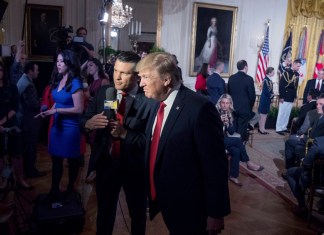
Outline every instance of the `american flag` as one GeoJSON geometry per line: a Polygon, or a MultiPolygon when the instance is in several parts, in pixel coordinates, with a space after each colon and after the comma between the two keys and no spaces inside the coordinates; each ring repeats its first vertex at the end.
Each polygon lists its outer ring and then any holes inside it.
{"type": "Polygon", "coordinates": [[[257,80],[260,85],[262,84],[263,80],[266,75],[266,70],[268,66],[269,60],[269,27],[268,25],[266,32],[266,33],[263,44],[258,56],[258,63],[256,77],[257,80]]]}

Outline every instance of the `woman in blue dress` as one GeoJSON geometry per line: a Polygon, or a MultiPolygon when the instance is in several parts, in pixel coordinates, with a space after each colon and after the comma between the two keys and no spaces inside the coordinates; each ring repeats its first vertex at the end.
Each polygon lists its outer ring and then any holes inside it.
{"type": "Polygon", "coordinates": [[[81,134],[79,126],[79,120],[83,111],[84,105],[84,98],[82,81],[79,77],[80,71],[79,59],[73,51],[66,50],[59,53],[57,59],[56,64],[58,72],[52,86],[52,96],[55,103],[51,109],[41,113],[42,117],[49,115],[54,115],[54,121],[50,131],[49,152],[52,157],[52,184],[50,194],[51,202],[63,200],[61,199],[59,187],[63,172],[63,159],[67,157],[69,164],[69,182],[67,188],[67,195],[71,195],[74,190],[74,184],[77,178],[80,164],[80,146],[81,134]]]}
{"type": "Polygon", "coordinates": [[[268,67],[266,70],[266,77],[265,77],[263,82],[262,91],[259,104],[258,111],[260,115],[259,126],[258,132],[261,134],[269,134],[265,129],[265,125],[268,113],[269,113],[271,101],[272,100],[274,96],[273,89],[273,84],[270,78],[274,76],[274,72],[275,72],[273,67],[268,67]]]}

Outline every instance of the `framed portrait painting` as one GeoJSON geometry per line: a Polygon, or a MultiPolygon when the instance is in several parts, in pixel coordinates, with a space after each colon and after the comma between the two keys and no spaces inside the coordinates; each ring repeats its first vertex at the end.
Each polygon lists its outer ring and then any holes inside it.
{"type": "Polygon", "coordinates": [[[30,59],[35,60],[42,60],[53,61],[53,57],[56,53],[57,48],[58,44],[58,36],[57,38],[58,27],[62,25],[62,7],[58,6],[42,5],[28,4],[26,10],[27,9],[25,30],[26,34],[26,46],[28,55],[30,59]]]}
{"type": "Polygon", "coordinates": [[[215,68],[216,63],[220,61],[224,63],[225,67],[222,76],[227,77],[232,70],[234,41],[237,12],[237,7],[219,5],[202,3],[194,3],[193,9],[192,36],[190,66],[190,76],[196,76],[198,71],[204,63],[208,63],[211,68],[215,68]]]}

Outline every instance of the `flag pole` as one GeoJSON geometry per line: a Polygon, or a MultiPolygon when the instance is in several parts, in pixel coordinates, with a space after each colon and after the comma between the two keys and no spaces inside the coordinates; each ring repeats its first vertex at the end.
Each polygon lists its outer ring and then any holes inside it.
{"type": "Polygon", "coordinates": [[[256,76],[255,76],[259,90],[262,92],[262,82],[264,78],[266,75],[266,73],[265,73],[268,66],[269,58],[268,54],[269,52],[269,31],[270,19],[267,19],[266,23],[265,21],[266,29],[263,38],[264,39],[260,46],[258,53],[258,59],[256,71],[256,76]]]}

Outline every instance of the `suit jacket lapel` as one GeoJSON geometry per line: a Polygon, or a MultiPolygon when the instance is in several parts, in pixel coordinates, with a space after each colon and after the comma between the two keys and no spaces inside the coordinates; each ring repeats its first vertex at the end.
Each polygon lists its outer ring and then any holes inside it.
{"type": "Polygon", "coordinates": [[[128,115],[128,113],[133,104],[134,100],[135,98],[136,100],[136,96],[134,99],[132,96],[128,95],[126,98],[126,104],[124,116],[124,124],[126,119],[126,118],[128,115]]]}
{"type": "Polygon", "coordinates": [[[185,87],[181,86],[172,106],[162,131],[159,143],[159,145],[155,165],[158,162],[162,154],[164,146],[165,146],[168,135],[171,133],[176,121],[184,106],[184,104],[183,99],[185,95],[184,88],[185,87]]]}
{"type": "Polygon", "coordinates": [[[135,105],[136,101],[137,100],[142,98],[137,94],[139,94],[143,93],[143,91],[139,86],[138,91],[135,97],[133,97],[129,95],[126,98],[126,104],[124,116],[124,124],[129,112],[132,106],[135,105]]]}

